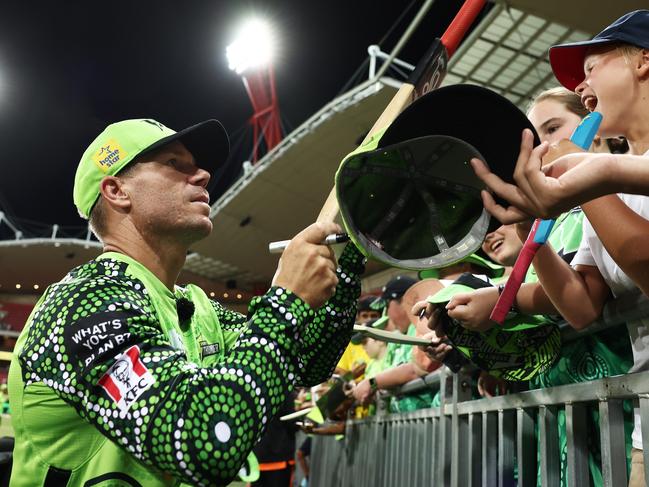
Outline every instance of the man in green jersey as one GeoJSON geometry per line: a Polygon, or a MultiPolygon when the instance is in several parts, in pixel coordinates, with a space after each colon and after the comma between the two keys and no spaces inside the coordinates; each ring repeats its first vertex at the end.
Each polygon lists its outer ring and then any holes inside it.
{"type": "Polygon", "coordinates": [[[74,203],[104,244],[104,254],[72,271],[45,291],[19,338],[11,366],[9,384],[16,439],[11,485],[127,485],[158,486],[185,483],[196,485],[224,485],[234,478],[264,429],[295,385],[317,385],[329,377],[351,335],[364,258],[349,244],[336,265],[331,248],[320,244],[326,235],[340,231],[336,224],[316,223],[298,234],[284,251],[270,290],[250,303],[248,317],[226,310],[195,285],[179,286],[175,284],[190,246],[212,232],[207,184],[211,174],[225,161],[229,150],[227,136],[220,123],[212,119],[177,133],[152,119],[136,119],[110,124],[84,152],[75,176],[74,203]]]}

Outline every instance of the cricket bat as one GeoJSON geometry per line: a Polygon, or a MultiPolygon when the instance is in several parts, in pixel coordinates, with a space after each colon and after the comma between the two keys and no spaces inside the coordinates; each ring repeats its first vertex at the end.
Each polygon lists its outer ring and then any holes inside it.
{"type": "MultiPolygon", "coordinates": [[[[448,61],[455,51],[485,4],[487,0],[466,0],[457,14],[441,38],[434,41],[407,80],[400,88],[366,136],[364,142],[374,136],[377,132],[386,127],[414,100],[438,87],[446,74],[448,61]]],[[[316,220],[332,222],[337,218],[339,211],[335,188],[333,188],[326,200],[316,220]]]]}

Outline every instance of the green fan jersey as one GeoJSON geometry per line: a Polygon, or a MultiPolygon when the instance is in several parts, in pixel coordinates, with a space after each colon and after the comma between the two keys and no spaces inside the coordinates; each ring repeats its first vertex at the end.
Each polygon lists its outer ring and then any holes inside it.
{"type": "MultiPolygon", "coordinates": [[[[389,407],[390,413],[401,413],[429,407],[432,403],[433,395],[430,391],[426,390],[402,396],[390,398],[389,407]]],[[[397,367],[400,365],[412,362],[412,354],[414,346],[410,345],[395,343],[388,343],[386,353],[384,357],[385,366],[385,370],[397,367]]],[[[411,323],[406,331],[406,335],[412,337],[416,336],[416,329],[415,325],[411,323]]]]}
{"type": "Polygon", "coordinates": [[[194,285],[168,290],[148,269],[125,255],[109,252],[71,271],[62,281],[48,288],[33,311],[17,343],[10,372],[9,385],[16,438],[11,486],[57,485],[78,486],[102,485],[163,486],[184,483],[196,485],[224,485],[234,478],[271,419],[294,386],[319,384],[330,376],[351,336],[364,261],[353,245],[348,245],[340,258],[337,273],[340,281],[335,295],[317,311],[286,289],[275,287],[250,302],[248,317],[226,310],[194,285]]]}
{"type": "MultiPolygon", "coordinates": [[[[624,325],[616,327],[578,338],[562,345],[559,357],[553,365],[530,381],[530,388],[538,389],[599,379],[606,377],[627,373],[633,361],[629,338],[624,325]]],[[[582,223],[584,215],[580,208],[575,208],[558,218],[548,240],[557,253],[567,262],[571,262],[579,247],[582,236],[582,223]]],[[[601,466],[601,450],[599,442],[599,412],[596,406],[587,405],[587,434],[588,461],[590,473],[590,484],[596,486],[603,485],[601,466]]],[[[561,469],[561,486],[568,485],[567,471],[568,459],[565,410],[560,409],[557,413],[557,423],[561,469]]],[[[633,409],[629,401],[624,401],[624,422],[625,436],[629,438],[633,427],[633,409]]],[[[530,268],[526,277],[526,282],[537,282],[538,278],[534,269],[530,268]]],[[[537,484],[541,484],[539,474],[537,484]]]]}
{"type": "MultiPolygon", "coordinates": [[[[563,343],[559,357],[553,365],[531,381],[530,385],[534,388],[541,388],[593,380],[614,375],[626,373],[632,364],[632,356],[628,334],[620,332],[618,328],[578,338],[569,343],[563,343]]],[[[577,207],[559,216],[551,233],[548,241],[559,255],[570,264],[580,245],[582,233],[582,223],[584,215],[581,209],[577,207]]],[[[526,277],[526,282],[537,282],[538,278],[532,266],[526,277]]]]}
{"type": "MultiPolygon", "coordinates": [[[[570,264],[578,249],[581,242],[582,234],[582,223],[584,215],[580,207],[576,207],[567,212],[560,215],[556,220],[549,237],[548,242],[563,260],[570,264]]],[[[525,282],[538,282],[537,273],[533,266],[530,266],[526,275],[525,282]]]]}

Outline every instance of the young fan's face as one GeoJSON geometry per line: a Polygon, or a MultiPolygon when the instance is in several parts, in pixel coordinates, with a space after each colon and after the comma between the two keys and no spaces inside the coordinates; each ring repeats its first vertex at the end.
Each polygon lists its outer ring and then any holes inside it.
{"type": "Polygon", "coordinates": [[[528,118],[536,130],[542,142],[554,143],[564,139],[569,139],[575,128],[579,125],[581,118],[576,114],[567,109],[564,104],[554,99],[548,98],[534,104],[528,113],[528,118]]]}
{"type": "Polygon", "coordinates": [[[355,320],[359,323],[365,323],[369,321],[375,319],[379,319],[380,315],[379,311],[371,310],[362,310],[357,313],[357,320],[355,320]]]}
{"type": "Polygon", "coordinates": [[[634,63],[618,49],[600,50],[590,50],[584,61],[584,68],[585,80],[574,90],[581,97],[582,103],[589,111],[599,111],[604,118],[600,127],[599,135],[605,138],[627,135],[630,121],[629,113],[637,100],[637,95],[634,68],[634,63]]]}
{"type": "Polygon", "coordinates": [[[515,225],[503,225],[487,235],[482,245],[482,249],[488,256],[492,260],[504,266],[513,266],[522,248],[522,243],[517,235],[515,225]]]}

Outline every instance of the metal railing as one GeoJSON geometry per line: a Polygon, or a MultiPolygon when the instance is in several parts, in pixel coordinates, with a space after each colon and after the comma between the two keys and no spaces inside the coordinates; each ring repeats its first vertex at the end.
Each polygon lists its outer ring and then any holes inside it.
{"type": "MultiPolygon", "coordinates": [[[[538,476],[542,486],[560,485],[561,467],[557,423],[559,411],[565,411],[567,450],[567,481],[569,486],[588,486],[590,477],[587,442],[588,407],[595,407],[600,416],[601,468],[604,485],[615,487],[627,486],[627,464],[622,400],[638,398],[643,428],[643,444],[646,458],[649,448],[649,371],[581,383],[529,391],[486,399],[458,402],[457,396],[461,379],[450,373],[454,399],[438,408],[423,409],[409,413],[381,415],[361,420],[348,421],[345,438],[339,441],[332,437],[314,437],[311,459],[311,483],[313,487],[336,486],[372,487],[387,486],[536,486],[538,476]]],[[[649,479],[649,462],[645,457],[645,477],[649,479]]]]}
{"type": "MultiPolygon", "coordinates": [[[[440,392],[440,407],[399,414],[388,414],[379,406],[375,417],[347,421],[345,438],[339,441],[332,437],[315,437],[312,448],[310,485],[314,487],[441,486],[537,486],[561,485],[562,466],[557,421],[565,413],[566,459],[563,473],[569,486],[590,486],[589,451],[588,442],[599,441],[601,454],[600,468],[604,485],[618,487],[627,485],[627,442],[625,436],[623,410],[624,401],[631,400],[639,406],[642,427],[645,478],[649,486],[649,372],[622,375],[586,382],[528,391],[486,399],[470,400],[471,389],[470,378],[462,372],[453,374],[445,367],[392,391],[391,395],[400,396],[427,389],[440,392]],[[588,425],[593,410],[599,413],[599,438],[589,438],[588,425]]],[[[579,334],[567,326],[562,332],[564,342],[649,315],[649,299],[640,295],[630,295],[608,304],[600,320],[579,334]]]]}

